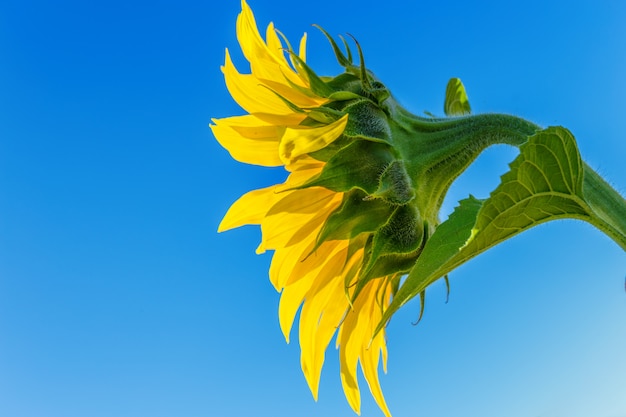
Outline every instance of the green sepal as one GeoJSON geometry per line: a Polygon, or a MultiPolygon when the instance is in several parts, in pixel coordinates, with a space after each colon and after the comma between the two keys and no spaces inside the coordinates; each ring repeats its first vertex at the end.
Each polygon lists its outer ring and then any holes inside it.
{"type": "Polygon", "coordinates": [[[373,242],[370,262],[365,269],[370,269],[378,257],[391,254],[408,254],[414,252],[420,247],[424,237],[424,224],[416,208],[409,204],[397,207],[389,219],[387,223],[380,228],[375,235],[373,242]]]}
{"type": "Polygon", "coordinates": [[[393,212],[393,207],[381,200],[365,200],[366,194],[360,190],[352,190],[344,195],[342,205],[328,217],[322,229],[318,238],[318,245],[329,240],[337,240],[352,239],[362,233],[369,232],[375,232],[386,223],[393,212]]]}
{"type": "MultiPolygon", "coordinates": [[[[420,253],[419,250],[409,254],[392,254],[380,256],[375,260],[372,266],[368,269],[362,269],[355,288],[352,295],[352,301],[356,300],[361,291],[367,283],[374,279],[380,279],[384,277],[397,274],[401,276],[409,272],[415,263],[420,253]]],[[[369,255],[364,258],[364,263],[368,262],[372,259],[369,255]]],[[[371,251],[371,244],[366,249],[366,254],[368,249],[371,251]]]]}
{"type": "MultiPolygon", "coordinates": [[[[279,30],[275,28],[274,27],[275,32],[280,36],[287,47],[286,49],[285,47],[285,51],[293,51],[291,44],[286,36],[279,30]]],[[[298,69],[299,67],[297,61],[294,61],[292,57],[294,55],[290,54],[289,53],[291,63],[294,68],[298,69]]]]}
{"type": "MultiPolygon", "coordinates": [[[[419,249],[411,253],[405,254],[396,254],[394,253],[380,256],[375,260],[373,260],[372,266],[368,269],[361,271],[361,275],[359,277],[359,285],[363,286],[371,280],[395,274],[403,275],[409,272],[414,265],[420,253],[419,249]]],[[[366,260],[371,261],[371,256],[366,260]]]]}
{"type": "Polygon", "coordinates": [[[326,98],[331,95],[335,91],[324,82],[298,55],[293,52],[294,51],[289,50],[288,52],[304,71],[308,79],[311,91],[318,96],[326,98]]]}
{"type": "Polygon", "coordinates": [[[359,93],[363,91],[360,84],[360,79],[355,75],[351,73],[345,72],[334,77],[330,77],[329,79],[325,79],[324,81],[329,87],[338,92],[345,91],[353,92],[358,95],[358,98],[363,98],[359,93]]]}
{"type": "Polygon", "coordinates": [[[327,98],[334,101],[361,100],[363,97],[353,92],[349,91],[337,91],[328,96],[327,98]]]}
{"type": "Polygon", "coordinates": [[[420,324],[419,323],[423,317],[423,315],[425,308],[425,294],[426,296],[425,290],[419,294],[420,300],[420,309],[418,318],[416,322],[412,323],[414,325],[420,324]]]}
{"type": "Polygon", "coordinates": [[[356,101],[343,108],[343,111],[349,114],[348,122],[343,134],[349,137],[387,143],[391,144],[391,130],[388,123],[386,114],[377,106],[369,100],[364,99],[356,101]]]}
{"type": "MultiPolygon", "coordinates": [[[[297,56],[294,51],[286,36],[282,32],[275,28],[275,30],[279,36],[280,36],[287,46],[287,48],[283,49],[288,54],[293,67],[299,72],[301,70],[307,70],[299,64],[301,63],[293,58],[297,56]]],[[[284,79],[289,85],[292,88],[298,91],[304,95],[310,97],[315,97],[316,95],[308,88],[303,87],[292,82],[289,78],[285,76],[284,79]]]]}
{"type": "Polygon", "coordinates": [[[334,122],[340,119],[345,113],[326,107],[318,107],[311,109],[306,109],[308,117],[314,120],[325,124],[329,124],[334,122]]]}
{"type": "Polygon", "coordinates": [[[279,93],[267,86],[261,85],[266,88],[273,93],[287,105],[290,109],[296,113],[305,113],[305,110],[301,108],[279,93]]]}
{"type": "Polygon", "coordinates": [[[292,89],[296,90],[302,94],[308,97],[316,97],[316,94],[310,89],[299,85],[290,80],[289,78],[285,77],[285,80],[289,85],[292,89]]]}
{"type": "Polygon", "coordinates": [[[408,203],[415,198],[415,192],[405,166],[403,162],[398,160],[393,160],[386,168],[380,177],[378,190],[370,196],[374,198],[381,198],[392,204],[401,205],[408,203]]]}
{"type": "Polygon", "coordinates": [[[362,270],[353,296],[354,300],[362,288],[370,280],[398,273],[406,273],[412,268],[420,253],[425,234],[425,228],[417,209],[410,205],[404,205],[396,208],[386,224],[375,233],[370,245],[366,247],[362,270]]]}
{"type": "Polygon", "coordinates": [[[330,144],[323,148],[317,151],[311,153],[308,155],[319,161],[327,162],[339,152],[343,149],[353,144],[355,142],[352,139],[342,135],[337,139],[330,144]]]}
{"type": "Polygon", "coordinates": [[[330,43],[337,59],[337,60],[342,67],[346,68],[352,65],[351,53],[348,48],[350,59],[346,58],[346,57],[341,50],[333,38],[323,28],[318,25],[312,25],[322,32],[326,37],[330,43]]]}
{"type": "Polygon", "coordinates": [[[319,175],[298,188],[306,188],[314,186],[320,186],[338,192],[346,192],[356,188],[360,189],[371,195],[378,189],[380,175],[393,159],[390,147],[382,143],[365,140],[357,140],[339,151],[332,157],[328,161],[319,175]]]}
{"type": "Polygon", "coordinates": [[[471,114],[471,109],[464,85],[459,78],[451,78],[448,83],[446,89],[446,93],[444,105],[444,111],[447,116],[461,116],[471,114]]]}
{"type": "Polygon", "coordinates": [[[352,52],[348,43],[345,38],[341,35],[338,35],[340,39],[341,39],[346,50],[347,55],[347,59],[352,66],[353,63],[353,59],[352,52]]]}
{"type": "Polygon", "coordinates": [[[368,92],[376,101],[379,104],[381,104],[392,95],[385,85],[378,81],[373,81],[371,84],[371,88],[368,92]]]}
{"type": "Polygon", "coordinates": [[[359,54],[360,64],[359,66],[361,83],[362,83],[364,90],[368,91],[372,90],[372,85],[371,85],[365,64],[363,52],[361,47],[359,43],[355,37],[350,34],[347,34],[352,38],[356,45],[359,54]]]}
{"type": "Polygon", "coordinates": [[[403,274],[397,274],[395,275],[394,275],[391,281],[391,290],[392,296],[396,294],[399,288],[402,275],[403,274]]]}

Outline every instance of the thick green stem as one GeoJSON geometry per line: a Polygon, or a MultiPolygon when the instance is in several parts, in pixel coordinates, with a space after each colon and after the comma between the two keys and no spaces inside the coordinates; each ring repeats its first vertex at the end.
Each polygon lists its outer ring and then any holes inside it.
{"type": "Polygon", "coordinates": [[[613,239],[622,249],[626,250],[626,200],[598,174],[590,167],[584,163],[584,170],[583,191],[584,197],[590,209],[591,221],[589,222],[613,239]]]}

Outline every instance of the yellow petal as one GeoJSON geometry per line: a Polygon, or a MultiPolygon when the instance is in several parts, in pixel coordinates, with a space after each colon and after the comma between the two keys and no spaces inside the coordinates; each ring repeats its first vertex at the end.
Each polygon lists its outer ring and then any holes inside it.
{"type": "Polygon", "coordinates": [[[307,361],[306,367],[309,374],[307,381],[315,397],[317,397],[317,389],[324,360],[324,354],[344,315],[349,306],[348,301],[345,295],[343,284],[343,279],[339,276],[329,284],[329,290],[330,294],[320,293],[319,297],[326,298],[320,300],[320,306],[311,305],[311,311],[314,311],[323,305],[323,309],[319,318],[319,324],[315,327],[310,326],[305,324],[306,316],[303,316],[308,304],[313,300],[307,299],[303,307],[300,323],[300,329],[307,329],[315,334],[301,336],[302,356],[301,362],[307,361]]]}
{"type": "Polygon", "coordinates": [[[232,62],[227,48],[226,50],[225,63],[222,68],[229,93],[238,104],[249,113],[267,113],[279,115],[289,115],[294,113],[274,92],[263,86],[259,80],[255,76],[248,74],[240,74],[237,70],[232,62]]]}
{"type": "Polygon", "coordinates": [[[281,43],[277,38],[272,24],[269,25],[267,32],[273,32],[273,36],[268,37],[268,41],[272,46],[271,50],[261,37],[252,12],[248,5],[242,0],[242,11],[238,17],[237,22],[237,38],[246,59],[250,62],[252,73],[257,77],[271,80],[288,85],[285,79],[286,76],[293,82],[303,87],[307,87],[295,73],[293,69],[289,66],[281,51],[277,51],[275,47],[281,43]]]}
{"type": "Polygon", "coordinates": [[[304,33],[300,41],[299,48],[299,57],[303,60],[301,61],[306,61],[306,47],[307,35],[308,34],[304,33]]]}
{"type": "Polygon", "coordinates": [[[391,417],[383,396],[378,377],[378,364],[380,355],[386,356],[386,349],[384,336],[382,332],[372,341],[371,337],[376,326],[382,316],[379,296],[379,290],[383,291],[382,302],[388,305],[391,289],[388,284],[389,280],[380,279],[369,282],[364,288],[343,322],[337,338],[340,351],[340,358],[342,382],[346,398],[356,412],[358,408],[360,395],[358,386],[356,382],[356,363],[360,361],[364,375],[374,399],[386,416],[391,417]]]}
{"type": "MultiPolygon", "coordinates": [[[[360,358],[361,367],[371,393],[378,405],[387,417],[391,417],[390,413],[384,398],[380,384],[378,373],[378,366],[380,355],[386,356],[386,345],[384,337],[384,331],[381,331],[371,343],[367,340],[362,343],[360,358]]],[[[370,283],[371,288],[365,298],[365,302],[359,311],[366,335],[370,338],[376,326],[382,317],[382,312],[377,299],[378,287],[383,286],[383,303],[388,304],[391,291],[387,281],[381,279],[370,283]]]]}
{"type": "Polygon", "coordinates": [[[292,214],[286,215],[276,215],[268,218],[264,218],[261,223],[262,237],[262,245],[263,251],[268,250],[275,250],[287,247],[303,242],[303,239],[295,240],[293,238],[296,233],[300,236],[309,237],[306,242],[314,241],[321,226],[320,216],[316,214],[292,214]]]}
{"type": "Polygon", "coordinates": [[[372,296],[371,290],[372,282],[370,282],[364,288],[359,296],[354,303],[353,308],[349,310],[341,326],[338,336],[338,340],[340,355],[340,370],[342,383],[345,395],[349,403],[355,412],[359,413],[360,403],[360,393],[357,380],[356,370],[358,361],[364,347],[369,345],[371,334],[368,335],[368,316],[371,312],[371,305],[367,305],[376,296],[372,296]]]}
{"type": "MultiPolygon", "coordinates": [[[[303,305],[301,313],[299,329],[301,352],[301,363],[303,372],[314,397],[317,399],[319,380],[324,360],[324,353],[339,323],[340,315],[329,327],[327,322],[320,326],[322,317],[331,311],[326,311],[331,297],[335,293],[340,290],[339,295],[343,295],[343,281],[340,275],[346,261],[348,247],[347,242],[343,245],[338,245],[339,250],[325,261],[324,266],[317,275],[312,286],[306,295],[306,300],[303,305]]],[[[347,299],[343,296],[344,309],[348,306],[347,299]]]]}
{"type": "Polygon", "coordinates": [[[285,192],[280,200],[273,206],[268,211],[266,215],[269,216],[285,213],[304,214],[311,214],[318,213],[327,205],[328,200],[336,196],[336,192],[320,187],[310,187],[312,188],[299,189],[289,192],[285,192]]]}
{"type": "Polygon", "coordinates": [[[286,248],[276,249],[273,255],[269,271],[270,279],[276,290],[280,291],[284,288],[291,273],[295,266],[309,255],[313,249],[315,244],[314,240],[304,241],[286,248]]]}
{"type": "Polygon", "coordinates": [[[348,305],[347,301],[340,286],[335,286],[317,294],[315,298],[321,298],[320,304],[324,303],[328,310],[318,310],[320,306],[313,304],[314,300],[308,299],[303,304],[300,318],[299,331],[301,351],[301,365],[303,373],[314,398],[318,399],[319,382],[325,357],[325,352],[335,332],[343,314],[348,305]]]}
{"type": "Polygon", "coordinates": [[[347,342],[348,336],[347,336],[351,331],[353,326],[345,322],[349,319],[346,319],[342,324],[338,337],[341,341],[341,345],[339,350],[340,354],[340,373],[343,390],[347,400],[352,409],[358,414],[360,414],[360,393],[356,375],[357,370],[358,354],[355,352],[348,349],[349,346],[347,342]]]}
{"type": "Polygon", "coordinates": [[[251,114],[264,122],[278,126],[283,126],[287,127],[290,126],[294,127],[299,125],[307,116],[305,113],[295,113],[293,112],[289,114],[275,114],[264,112],[252,112],[251,114]]]}
{"type": "MultiPolygon", "coordinates": [[[[318,210],[313,213],[280,213],[265,217],[261,223],[263,243],[264,249],[277,249],[296,244],[304,239],[316,240],[319,231],[330,214],[341,203],[341,195],[327,190],[327,193],[318,193],[319,199],[312,205],[318,210]]],[[[289,191],[278,194],[285,197],[297,191],[310,191],[312,190],[303,190],[289,191]]]]}
{"type": "Polygon", "coordinates": [[[274,26],[272,22],[270,22],[267,27],[266,32],[266,42],[268,51],[282,64],[288,66],[288,62],[285,58],[285,52],[281,41],[275,30],[274,26]]]}
{"type": "Polygon", "coordinates": [[[279,306],[279,324],[287,343],[289,343],[289,338],[294,319],[298,309],[302,303],[304,297],[310,286],[310,282],[303,280],[297,282],[284,288],[281,294],[279,306]]]}
{"type": "Polygon", "coordinates": [[[242,116],[236,116],[219,119],[212,119],[213,122],[217,124],[229,126],[245,132],[245,136],[251,138],[261,138],[271,136],[267,133],[279,127],[274,124],[267,122],[253,115],[244,115],[242,116]]]}
{"type": "MultiPolygon", "coordinates": [[[[378,370],[379,356],[384,348],[384,341],[376,340],[372,344],[369,349],[362,352],[360,361],[364,376],[368,384],[371,393],[379,407],[384,413],[386,417],[392,417],[384,398],[380,384],[378,374],[378,370]]],[[[377,335],[376,339],[384,339],[383,331],[377,335]]]]}
{"type": "Polygon", "coordinates": [[[313,128],[287,128],[280,143],[279,151],[281,159],[287,164],[294,160],[299,156],[317,151],[325,147],[339,137],[345,129],[348,118],[347,114],[340,119],[330,124],[321,127],[313,128]]]}
{"type": "Polygon", "coordinates": [[[285,166],[285,169],[290,172],[290,174],[286,182],[277,186],[277,192],[282,192],[296,188],[304,184],[319,174],[320,174],[325,164],[306,155],[299,158],[292,164],[285,166]]]}
{"type": "Polygon", "coordinates": [[[217,140],[231,155],[235,160],[246,163],[264,166],[281,166],[282,162],[279,157],[278,153],[279,141],[284,131],[283,127],[268,125],[253,116],[244,116],[224,119],[213,119],[214,125],[210,126],[217,140]],[[257,125],[252,125],[255,121],[257,125]]]}
{"type": "Polygon", "coordinates": [[[316,278],[319,272],[324,265],[326,260],[341,249],[341,245],[338,245],[336,241],[323,243],[318,250],[298,263],[296,268],[290,273],[290,282],[286,284],[282,292],[279,307],[279,322],[284,335],[287,341],[289,341],[289,334],[296,313],[298,308],[303,301],[305,296],[316,283],[316,278]],[[293,278],[294,274],[298,276],[293,278]]]}
{"type": "Polygon", "coordinates": [[[284,167],[293,175],[308,170],[317,169],[320,173],[325,164],[324,162],[318,160],[311,157],[307,155],[303,155],[293,161],[289,164],[284,167]]]}
{"type": "Polygon", "coordinates": [[[233,203],[224,217],[218,228],[218,232],[220,232],[242,226],[248,224],[260,224],[269,208],[276,202],[277,196],[274,190],[275,186],[265,188],[251,191],[245,194],[233,203]]]}
{"type": "Polygon", "coordinates": [[[329,258],[333,256],[345,246],[345,241],[327,241],[322,244],[313,252],[309,252],[291,271],[285,283],[285,288],[296,282],[302,280],[310,280],[312,283],[316,281],[316,276],[329,258]]]}
{"type": "Polygon", "coordinates": [[[260,35],[254,16],[251,9],[246,2],[242,0],[241,4],[242,10],[237,19],[236,28],[237,38],[246,59],[252,63],[258,58],[275,59],[260,35]]]}

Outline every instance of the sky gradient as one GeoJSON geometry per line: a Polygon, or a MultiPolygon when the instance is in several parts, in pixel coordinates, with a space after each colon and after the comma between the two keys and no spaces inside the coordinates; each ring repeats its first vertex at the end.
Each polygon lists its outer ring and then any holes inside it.
{"type": "MultiPolygon", "coordinates": [[[[314,403],[301,372],[297,343],[286,344],[278,326],[277,309],[279,297],[267,279],[270,254],[254,255],[261,233],[252,226],[217,235],[217,226],[230,204],[247,191],[284,181],[284,171],[236,163],[214,139],[208,126],[211,119],[244,114],[228,94],[219,68],[227,46],[237,66],[246,68],[234,34],[239,2],[109,1],[105,2],[5,0],[0,5],[0,400],[0,417],[353,416],[341,390],[337,352],[331,347],[327,352],[318,402],[314,403]]],[[[444,284],[438,281],[428,291],[424,319],[414,327],[420,309],[416,301],[400,309],[388,327],[389,372],[380,379],[393,416],[464,417],[626,417],[626,329],[625,254],[615,243],[588,224],[573,220],[543,224],[475,258],[450,275],[451,293],[447,304],[444,284]]],[[[310,26],[316,22],[333,35],[351,33],[361,42],[367,64],[409,111],[442,114],[445,86],[450,77],[462,78],[474,113],[497,112],[515,114],[544,126],[563,125],[575,134],[583,158],[619,190],[626,191],[626,124],[624,116],[626,89],[626,3],[619,1],[436,2],[388,0],[384,2],[329,1],[306,2],[249,0],[262,32],[270,20],[295,43],[304,31],[309,32],[308,63],[321,75],[336,75],[340,70],[324,37],[310,26]]],[[[454,184],[443,207],[443,219],[468,194],[486,198],[517,151],[499,145],[490,149],[454,184]]],[[[362,417],[382,416],[362,381],[362,417]]]]}

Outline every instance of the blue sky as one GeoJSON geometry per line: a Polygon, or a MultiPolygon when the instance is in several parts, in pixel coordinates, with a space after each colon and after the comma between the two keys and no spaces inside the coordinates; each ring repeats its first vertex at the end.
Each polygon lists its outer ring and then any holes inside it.
{"type": "MultiPolygon", "coordinates": [[[[109,1],[105,2],[5,0],[0,6],[0,406],[1,417],[353,416],[341,391],[336,350],[328,351],[317,404],[313,401],[300,370],[298,345],[286,345],[278,327],[278,297],[267,278],[270,255],[254,255],[260,232],[250,226],[218,235],[217,225],[232,201],[248,190],[282,181],[283,171],[237,164],[215,141],[208,127],[209,119],[244,114],[228,95],[219,69],[227,46],[240,66],[245,64],[236,44],[235,22],[240,2],[109,1]]],[[[450,275],[451,293],[447,305],[442,282],[430,288],[424,319],[417,327],[418,304],[406,305],[388,327],[389,371],[381,380],[393,416],[626,417],[626,305],[624,252],[604,235],[583,222],[563,221],[542,225],[475,258],[450,275]]],[[[293,41],[309,32],[309,63],[322,75],[340,71],[324,38],[309,25],[316,22],[333,34],[353,33],[363,47],[367,64],[410,111],[441,114],[446,81],[453,76],[463,79],[474,111],[518,114],[544,126],[563,125],[575,133],[583,158],[622,191],[626,190],[624,100],[626,91],[626,3],[615,1],[438,2],[388,0],[383,3],[321,0],[311,2],[249,0],[261,28],[271,21],[293,41]]],[[[503,146],[489,149],[451,189],[443,217],[468,193],[485,198],[516,152],[503,146]]],[[[363,395],[362,417],[382,415],[367,393],[363,395]]]]}

